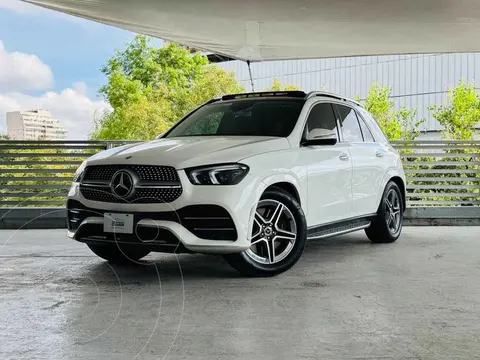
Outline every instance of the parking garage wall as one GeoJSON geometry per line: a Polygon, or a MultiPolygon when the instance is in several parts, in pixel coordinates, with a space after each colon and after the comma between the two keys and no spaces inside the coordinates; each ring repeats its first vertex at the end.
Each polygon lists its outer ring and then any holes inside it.
{"type": "MultiPolygon", "coordinates": [[[[392,97],[396,104],[397,108],[403,105],[417,110],[417,117],[427,119],[423,126],[421,139],[435,139],[439,137],[440,126],[428,111],[428,107],[435,104],[440,104],[446,101],[448,89],[457,85],[462,79],[480,84],[480,53],[458,53],[456,54],[433,54],[378,56],[282,61],[275,61],[255,63],[251,64],[255,90],[260,91],[272,86],[273,81],[276,77],[281,83],[297,85],[304,91],[323,90],[334,92],[352,98],[359,96],[362,100],[366,97],[371,86],[375,82],[392,87],[392,97]]],[[[247,66],[245,62],[237,61],[230,61],[217,64],[225,69],[234,71],[238,80],[249,90],[251,89],[250,80],[247,66]]]]}

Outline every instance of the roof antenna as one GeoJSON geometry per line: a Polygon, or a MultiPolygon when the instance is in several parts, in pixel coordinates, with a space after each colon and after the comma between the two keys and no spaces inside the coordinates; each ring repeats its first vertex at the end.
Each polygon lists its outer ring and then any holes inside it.
{"type": "Polygon", "coordinates": [[[252,74],[250,63],[250,60],[247,60],[246,62],[248,67],[249,73],[251,84],[252,93],[253,92],[255,92],[254,88],[254,84],[252,74]]]}

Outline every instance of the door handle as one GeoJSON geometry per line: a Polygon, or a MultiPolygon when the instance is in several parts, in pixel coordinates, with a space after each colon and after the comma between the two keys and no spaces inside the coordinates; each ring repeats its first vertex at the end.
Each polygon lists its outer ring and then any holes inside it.
{"type": "Polygon", "coordinates": [[[339,155],[339,159],[343,161],[347,161],[349,158],[347,154],[345,153],[343,153],[339,155]]]}
{"type": "Polygon", "coordinates": [[[384,156],[383,152],[379,151],[376,152],[376,157],[381,158],[384,156]]]}

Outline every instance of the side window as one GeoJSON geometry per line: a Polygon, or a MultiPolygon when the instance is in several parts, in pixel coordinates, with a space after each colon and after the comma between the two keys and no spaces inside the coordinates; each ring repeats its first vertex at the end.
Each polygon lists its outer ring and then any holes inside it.
{"type": "Polygon", "coordinates": [[[339,112],[343,135],[344,141],[351,142],[363,142],[363,139],[358,120],[356,115],[355,110],[349,107],[341,105],[337,105],[338,110],[339,112]]]}
{"type": "Polygon", "coordinates": [[[369,126],[369,127],[373,134],[376,142],[387,143],[388,143],[388,141],[385,135],[381,129],[378,123],[374,118],[369,112],[362,108],[359,108],[358,110],[364,120],[369,126]]]}
{"type": "Polygon", "coordinates": [[[357,114],[357,116],[361,129],[363,136],[365,142],[375,142],[374,138],[371,132],[367,126],[362,118],[357,114]]]}
{"type": "Polygon", "coordinates": [[[307,139],[310,139],[326,137],[331,137],[333,136],[338,139],[337,124],[335,115],[333,109],[332,104],[328,103],[321,103],[314,106],[308,116],[305,131],[305,135],[307,139]]]}

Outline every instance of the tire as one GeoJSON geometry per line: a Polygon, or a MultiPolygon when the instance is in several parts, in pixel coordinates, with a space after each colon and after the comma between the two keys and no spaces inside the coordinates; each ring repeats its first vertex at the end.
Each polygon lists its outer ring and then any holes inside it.
{"type": "Polygon", "coordinates": [[[124,246],[119,247],[119,244],[112,243],[114,244],[87,244],[91,251],[98,256],[103,259],[115,264],[124,264],[133,263],[146,256],[151,252],[149,250],[136,247],[124,246]]]}
{"type": "Polygon", "coordinates": [[[292,195],[280,188],[271,188],[264,193],[257,205],[252,233],[252,242],[259,241],[248,250],[241,253],[225,255],[224,257],[231,266],[243,275],[259,277],[273,276],[288,270],[299,260],[306,246],[307,228],[305,216],[299,203],[292,195]],[[271,220],[269,224],[262,230],[259,222],[271,220]],[[276,252],[269,251],[273,245],[276,252]],[[263,211],[263,216],[259,214],[263,211]]]}
{"type": "Polygon", "coordinates": [[[404,205],[402,195],[398,186],[395,182],[391,181],[386,185],[376,216],[369,227],[365,231],[367,237],[374,243],[390,243],[396,241],[400,235],[402,230],[404,217],[404,205]]]}

